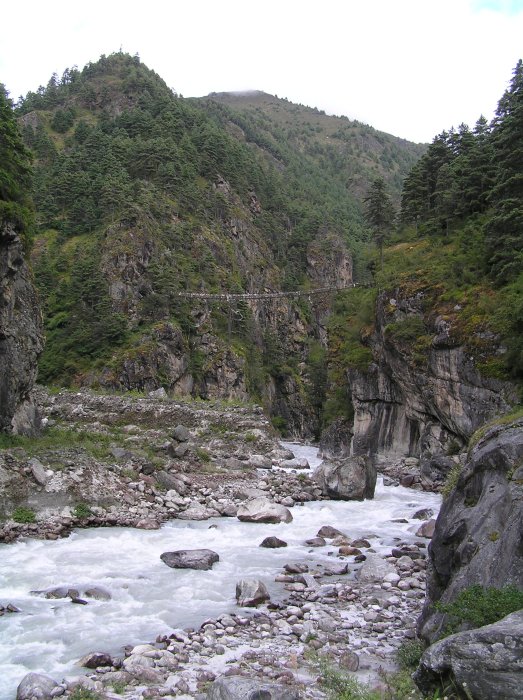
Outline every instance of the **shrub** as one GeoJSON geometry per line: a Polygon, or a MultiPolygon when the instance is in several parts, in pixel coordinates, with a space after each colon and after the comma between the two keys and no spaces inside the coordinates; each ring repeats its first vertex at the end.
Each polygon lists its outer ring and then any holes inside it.
{"type": "Polygon", "coordinates": [[[399,648],[396,653],[397,662],[401,669],[408,670],[412,670],[417,667],[424,650],[424,645],[420,640],[414,639],[416,640],[405,640],[399,648]]]}
{"type": "Polygon", "coordinates": [[[437,610],[450,616],[451,620],[445,631],[445,636],[454,632],[464,623],[474,628],[494,623],[511,613],[523,608],[523,591],[511,585],[498,589],[492,587],[486,588],[479,585],[474,585],[461,591],[454,601],[447,603],[438,602],[435,606],[437,610]]]}
{"type": "Polygon", "coordinates": [[[35,512],[31,509],[27,507],[23,506],[19,506],[14,510],[12,517],[15,522],[27,524],[36,522],[36,517],[35,512]]]}
{"type": "Polygon", "coordinates": [[[80,502],[75,507],[72,511],[73,517],[80,519],[85,519],[91,516],[92,512],[90,508],[86,503],[80,502]]]}

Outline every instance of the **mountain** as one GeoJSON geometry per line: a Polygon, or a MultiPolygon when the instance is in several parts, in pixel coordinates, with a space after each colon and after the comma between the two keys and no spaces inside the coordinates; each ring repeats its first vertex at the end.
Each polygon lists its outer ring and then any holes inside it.
{"type": "Polygon", "coordinates": [[[81,71],[69,69],[20,101],[17,111],[26,143],[35,154],[34,193],[38,229],[33,250],[33,264],[44,307],[47,339],[39,376],[44,382],[141,391],[164,387],[169,393],[262,400],[279,426],[304,435],[318,430],[325,387],[325,325],[330,302],[325,296],[304,294],[313,288],[345,286],[370,279],[366,263],[368,232],[364,222],[361,200],[365,179],[379,175],[390,160],[397,199],[400,175],[421,149],[360,125],[266,96],[272,112],[289,112],[285,119],[294,119],[297,134],[271,116],[253,117],[216,99],[186,100],[173,93],[161,78],[135,58],[119,52],[88,65],[81,71]],[[196,299],[182,295],[281,291],[301,291],[303,296],[254,299],[196,299]]]}
{"type": "Polygon", "coordinates": [[[413,143],[377,130],[365,124],[347,118],[327,115],[324,111],[302,105],[259,91],[213,93],[201,100],[209,110],[220,116],[224,124],[228,125],[231,131],[262,151],[270,161],[271,156],[287,165],[298,156],[302,169],[306,162],[312,171],[316,165],[320,167],[322,176],[334,180],[342,190],[348,190],[359,202],[367,194],[370,182],[379,175],[384,178],[397,204],[399,204],[404,179],[415,163],[426,152],[426,145],[413,143]]]}

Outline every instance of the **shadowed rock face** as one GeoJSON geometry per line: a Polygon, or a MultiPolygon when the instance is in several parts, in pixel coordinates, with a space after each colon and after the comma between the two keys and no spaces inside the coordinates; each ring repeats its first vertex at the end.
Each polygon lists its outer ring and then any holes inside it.
{"type": "Polygon", "coordinates": [[[461,590],[475,584],[498,588],[511,584],[523,588],[523,417],[508,424],[491,427],[475,445],[454,489],[444,502],[438,517],[433,538],[430,544],[427,577],[427,600],[418,626],[421,636],[430,642],[436,641],[446,623],[444,616],[434,610],[434,603],[439,600],[443,602],[452,601],[461,590]]]}
{"type": "Polygon", "coordinates": [[[465,348],[459,344],[443,321],[427,317],[424,308],[424,298],[421,292],[407,298],[397,289],[394,295],[384,293],[377,299],[375,328],[368,340],[375,360],[366,372],[350,370],[349,375],[354,411],[352,454],[367,454],[375,452],[399,456],[414,455],[423,457],[444,452],[454,443],[461,447],[473,432],[490,419],[507,411],[510,404],[516,401],[514,387],[508,383],[486,378],[480,375],[465,348]],[[387,330],[413,319],[423,321],[429,346],[423,351],[422,360],[413,353],[414,340],[402,338],[387,330]]]}
{"type": "Polygon", "coordinates": [[[38,426],[38,419],[32,397],[32,391],[36,378],[38,357],[43,347],[43,331],[38,298],[27,266],[24,259],[21,240],[12,226],[7,224],[0,228],[0,425],[0,431],[28,434],[34,433],[38,426]]]}

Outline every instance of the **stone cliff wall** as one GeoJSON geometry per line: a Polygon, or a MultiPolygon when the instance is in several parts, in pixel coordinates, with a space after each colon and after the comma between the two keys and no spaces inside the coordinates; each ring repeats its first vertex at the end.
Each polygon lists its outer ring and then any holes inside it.
{"type": "Polygon", "coordinates": [[[431,643],[438,638],[445,624],[445,617],[434,610],[434,602],[451,602],[461,590],[475,584],[487,587],[501,588],[509,584],[523,588],[523,417],[503,425],[496,425],[488,430],[473,448],[452,492],[443,502],[429,550],[426,604],[419,625],[420,634],[431,643]]]}
{"type": "Polygon", "coordinates": [[[36,430],[38,423],[32,395],[32,390],[36,379],[37,367],[36,363],[43,346],[43,334],[39,303],[29,270],[25,262],[20,238],[14,228],[7,223],[0,228],[0,431],[29,434],[36,430]]]}
{"type": "Polygon", "coordinates": [[[354,409],[354,435],[352,449],[354,454],[381,453],[397,456],[411,455],[424,458],[461,448],[474,431],[490,419],[505,412],[516,399],[514,388],[510,384],[481,376],[466,349],[456,341],[447,322],[439,317],[433,318],[425,309],[426,303],[423,292],[408,296],[397,290],[393,294],[383,293],[377,299],[375,328],[368,340],[374,360],[367,371],[349,370],[348,375],[354,409]]]}

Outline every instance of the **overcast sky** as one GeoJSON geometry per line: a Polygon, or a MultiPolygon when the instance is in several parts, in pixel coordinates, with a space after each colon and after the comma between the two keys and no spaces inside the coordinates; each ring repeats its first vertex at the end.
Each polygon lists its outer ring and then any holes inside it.
{"type": "Polygon", "coordinates": [[[363,121],[383,131],[415,141],[430,141],[437,133],[464,122],[472,126],[482,113],[490,120],[518,59],[523,56],[523,0],[139,0],[91,0],[87,2],[48,0],[3,3],[0,49],[0,81],[5,84],[13,99],[46,83],[54,71],[60,76],[66,67],[79,66],[120,49],[140,56],[141,60],[183,96],[201,96],[213,91],[259,89],[298,102],[363,121]]]}

